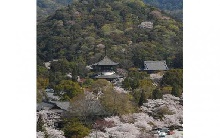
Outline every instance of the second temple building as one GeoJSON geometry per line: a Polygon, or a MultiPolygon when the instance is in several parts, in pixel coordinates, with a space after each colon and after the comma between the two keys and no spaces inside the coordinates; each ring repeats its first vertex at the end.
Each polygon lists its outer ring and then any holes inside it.
{"type": "Polygon", "coordinates": [[[97,72],[96,73],[93,77],[93,78],[98,79],[105,79],[111,81],[115,79],[122,77],[117,74],[116,73],[116,68],[119,63],[117,63],[113,61],[109,58],[106,55],[102,60],[92,65],[93,67],[93,71],[97,72]]]}

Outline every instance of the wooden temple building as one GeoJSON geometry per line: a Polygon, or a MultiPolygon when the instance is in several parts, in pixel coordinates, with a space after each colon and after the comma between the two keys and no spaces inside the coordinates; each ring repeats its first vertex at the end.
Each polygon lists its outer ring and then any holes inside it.
{"type": "Polygon", "coordinates": [[[162,61],[144,61],[144,66],[143,70],[147,71],[148,73],[152,73],[160,71],[165,71],[170,69],[168,67],[165,60],[162,61]]]}
{"type": "Polygon", "coordinates": [[[117,63],[113,61],[109,58],[106,55],[102,60],[92,65],[93,67],[93,71],[96,73],[93,77],[93,78],[98,79],[105,79],[111,81],[115,79],[122,77],[117,74],[116,73],[116,68],[119,63],[117,63]]]}

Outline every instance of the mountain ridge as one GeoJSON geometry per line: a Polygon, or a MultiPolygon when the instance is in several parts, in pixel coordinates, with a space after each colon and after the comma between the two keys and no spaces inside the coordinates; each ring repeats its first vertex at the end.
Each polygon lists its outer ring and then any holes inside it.
{"type": "Polygon", "coordinates": [[[104,54],[104,48],[97,46],[101,44],[107,47],[107,55],[115,61],[123,64],[121,65],[140,67],[143,63],[144,60],[167,60],[168,65],[172,65],[173,60],[175,59],[175,55],[182,52],[182,22],[176,21],[156,8],[145,4],[140,0],[135,1],[131,0],[124,1],[118,0],[113,1],[111,0],[95,0],[97,2],[80,0],[62,9],[57,10],[54,15],[49,16],[46,20],[39,22],[37,28],[37,38],[38,62],[45,62],[54,59],[65,58],[69,61],[74,61],[79,58],[87,64],[91,64],[97,62],[104,54]],[[153,28],[140,28],[140,25],[144,22],[153,22],[153,28]]]}

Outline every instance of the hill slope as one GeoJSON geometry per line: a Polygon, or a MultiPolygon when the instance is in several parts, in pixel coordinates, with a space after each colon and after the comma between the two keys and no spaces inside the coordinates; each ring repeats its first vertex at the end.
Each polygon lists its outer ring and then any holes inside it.
{"type": "Polygon", "coordinates": [[[181,20],[183,19],[183,0],[144,0],[145,3],[149,4],[158,8],[162,10],[163,10],[171,15],[171,16],[181,20]]]}
{"type": "Polygon", "coordinates": [[[72,0],[37,0],[37,16],[38,20],[39,20],[48,16],[54,12],[58,9],[66,6],[71,3],[72,3],[72,0]]]}
{"type": "Polygon", "coordinates": [[[176,54],[181,53],[182,55],[182,23],[175,20],[162,13],[156,8],[146,5],[140,0],[95,0],[97,1],[89,0],[80,0],[62,9],[56,11],[55,14],[49,17],[45,20],[38,23],[37,30],[37,49],[38,63],[55,59],[65,58],[69,61],[76,61],[77,59],[86,63],[87,64],[91,64],[97,62],[100,58],[104,56],[104,47],[106,46],[108,56],[115,62],[120,62],[121,67],[126,68],[133,66],[138,67],[142,66],[144,60],[166,60],[171,67],[176,54]],[[144,28],[144,23],[153,23],[153,28],[144,28]]]}

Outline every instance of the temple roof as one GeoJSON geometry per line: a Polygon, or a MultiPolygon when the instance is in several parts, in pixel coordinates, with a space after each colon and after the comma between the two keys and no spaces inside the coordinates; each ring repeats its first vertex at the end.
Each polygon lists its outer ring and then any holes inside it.
{"type": "Polygon", "coordinates": [[[70,102],[66,102],[54,101],[49,101],[52,103],[56,104],[56,107],[57,105],[60,109],[68,111],[70,106],[70,102]]]}
{"type": "Polygon", "coordinates": [[[166,64],[166,61],[144,61],[144,70],[168,70],[168,68],[166,64]]]}
{"type": "Polygon", "coordinates": [[[114,62],[106,56],[102,59],[102,60],[92,65],[118,65],[119,63],[114,62]]]}
{"type": "Polygon", "coordinates": [[[50,103],[42,102],[37,104],[37,109],[38,111],[43,110],[49,110],[55,106],[53,103],[50,103]]]}

